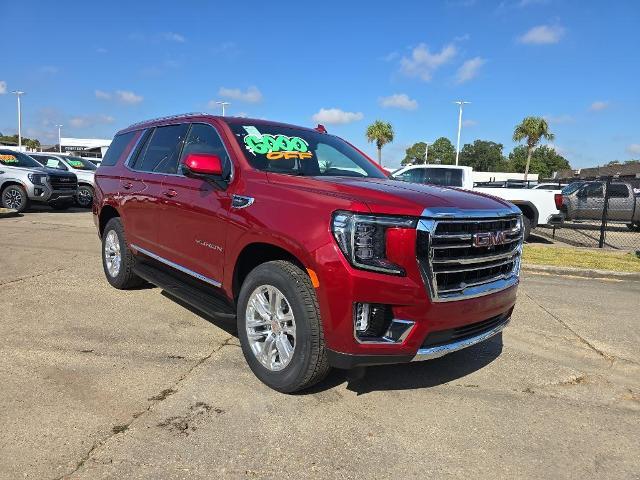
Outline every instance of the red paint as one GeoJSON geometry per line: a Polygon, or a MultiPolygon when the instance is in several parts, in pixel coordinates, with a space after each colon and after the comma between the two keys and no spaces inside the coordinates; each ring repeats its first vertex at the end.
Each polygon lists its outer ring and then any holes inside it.
{"type": "Polygon", "coordinates": [[[185,166],[194,173],[204,175],[222,175],[222,162],[219,156],[213,154],[203,153],[189,153],[186,157],[184,161],[185,166]]]}
{"type": "MultiPolygon", "coordinates": [[[[225,190],[202,178],[134,172],[123,165],[131,149],[125,152],[115,166],[101,166],[96,175],[96,202],[93,210],[98,226],[98,217],[106,206],[114,207],[122,218],[129,243],[135,243],[167,259],[222,283],[222,291],[232,302],[238,292],[233,280],[237,259],[244,249],[254,243],[265,243],[284,249],[317,275],[317,291],[326,342],[329,348],[341,352],[367,354],[414,354],[429,332],[481,321],[510,310],[515,303],[516,287],[479,298],[445,303],[431,303],[416,262],[416,230],[392,229],[387,232],[388,259],[403,267],[406,276],[395,276],[354,269],[343,256],[330,230],[330,222],[334,211],[343,210],[367,213],[419,216],[425,208],[449,206],[464,209],[493,209],[506,206],[503,200],[452,189],[382,179],[292,176],[256,170],[249,165],[225,120],[219,117],[196,115],[134,125],[122,132],[182,122],[208,123],[217,129],[231,157],[233,177],[225,190]],[[352,319],[353,301],[392,304],[394,317],[417,321],[417,326],[402,344],[359,344],[354,340],[352,319]],[[252,197],[256,200],[249,208],[235,209],[231,207],[233,194],[252,197]]],[[[222,172],[220,159],[212,155],[190,154],[186,161],[192,171],[222,172]]],[[[251,124],[260,125],[263,121],[251,120],[251,124]]]]}

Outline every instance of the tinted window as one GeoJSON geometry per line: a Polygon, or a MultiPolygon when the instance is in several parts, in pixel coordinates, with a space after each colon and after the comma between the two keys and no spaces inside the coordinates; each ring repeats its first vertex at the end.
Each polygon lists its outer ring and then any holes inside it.
{"type": "MultiPolygon", "coordinates": [[[[224,163],[229,161],[227,153],[223,144],[217,132],[212,126],[204,124],[192,124],[183,151],[182,162],[188,153],[208,153],[217,155],[224,163]]],[[[176,173],[175,167],[170,173],[176,173]]]]}
{"type": "Polygon", "coordinates": [[[68,164],[75,169],[82,170],[90,170],[92,171],[98,168],[90,161],[80,157],[74,157],[70,156],[65,158],[68,164]]]}
{"type": "Polygon", "coordinates": [[[425,183],[444,186],[462,187],[462,170],[458,169],[438,168],[426,168],[426,174],[425,183]]]}
{"type": "Polygon", "coordinates": [[[111,166],[115,165],[133,140],[137,132],[133,131],[115,136],[102,160],[101,165],[107,166],[111,166]]]}
{"type": "Polygon", "coordinates": [[[586,196],[589,197],[603,197],[603,187],[601,183],[595,183],[593,184],[589,184],[585,186],[581,193],[586,196]]]}
{"type": "Polygon", "coordinates": [[[335,136],[312,130],[277,124],[263,123],[252,124],[250,120],[242,121],[229,121],[229,125],[248,162],[255,168],[262,170],[295,175],[316,176],[343,176],[385,178],[387,177],[365,157],[347,142],[335,136]]]}
{"type": "Polygon", "coordinates": [[[610,198],[626,198],[630,195],[627,186],[624,184],[611,184],[609,187],[609,191],[608,193],[610,198]]]}
{"type": "Polygon", "coordinates": [[[393,178],[404,181],[418,183],[424,183],[424,169],[419,169],[411,169],[397,175],[393,178]]]}
{"type": "Polygon", "coordinates": [[[181,124],[156,128],[144,149],[136,160],[135,164],[132,168],[141,171],[163,173],[175,173],[178,160],[187,131],[189,124],[181,124]]]}
{"type": "Polygon", "coordinates": [[[43,166],[27,155],[23,153],[15,151],[7,150],[0,150],[0,164],[15,167],[33,168],[35,167],[40,168],[43,166]]]}
{"type": "Polygon", "coordinates": [[[568,195],[574,192],[580,188],[580,187],[584,184],[580,182],[576,182],[568,185],[561,190],[561,194],[568,195]]]}

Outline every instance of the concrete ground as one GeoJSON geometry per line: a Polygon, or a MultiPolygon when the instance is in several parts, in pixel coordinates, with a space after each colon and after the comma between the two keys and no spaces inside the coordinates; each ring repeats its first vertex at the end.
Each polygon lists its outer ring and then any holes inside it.
{"type": "Polygon", "coordinates": [[[109,287],[102,272],[98,242],[89,212],[61,212],[43,211],[0,220],[0,431],[0,478],[75,479],[126,478],[435,478],[640,478],[640,283],[524,275],[512,324],[499,338],[431,362],[371,368],[363,380],[351,381],[339,370],[311,392],[292,396],[276,393],[259,382],[247,367],[230,326],[210,322],[152,288],[123,292],[109,287]]]}

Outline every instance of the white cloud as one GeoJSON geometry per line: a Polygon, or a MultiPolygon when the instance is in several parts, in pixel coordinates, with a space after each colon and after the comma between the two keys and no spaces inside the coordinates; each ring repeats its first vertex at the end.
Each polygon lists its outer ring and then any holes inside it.
{"type": "Polygon", "coordinates": [[[626,148],[626,152],[630,155],[640,155],[640,144],[631,144],[626,148]]]}
{"type": "Polygon", "coordinates": [[[167,32],[163,34],[163,38],[168,41],[171,41],[179,43],[184,43],[186,40],[184,36],[180,34],[172,32],[167,32]]]}
{"type": "Polygon", "coordinates": [[[127,104],[137,104],[143,101],[143,96],[138,95],[131,91],[117,90],[115,93],[115,97],[121,102],[127,104]]]}
{"type": "Polygon", "coordinates": [[[364,115],[360,112],[347,112],[337,108],[332,108],[328,109],[322,108],[312,116],[314,122],[325,124],[346,124],[361,120],[364,115]]]}
{"type": "Polygon", "coordinates": [[[100,124],[109,124],[114,122],[116,120],[112,117],[107,115],[89,115],[85,116],[78,116],[70,118],[69,123],[70,126],[76,128],[86,128],[94,126],[100,124]]]}
{"type": "Polygon", "coordinates": [[[479,124],[478,123],[476,120],[471,119],[467,119],[462,122],[463,127],[473,127],[479,124]]]}
{"type": "Polygon", "coordinates": [[[460,84],[470,80],[477,76],[481,67],[486,63],[486,60],[480,57],[475,57],[466,61],[461,65],[457,71],[456,76],[456,83],[460,84]]]}
{"type": "Polygon", "coordinates": [[[406,110],[414,110],[418,107],[418,103],[415,99],[411,99],[407,94],[394,94],[387,97],[381,97],[379,100],[380,105],[383,107],[398,108],[406,110]]]}
{"type": "Polygon", "coordinates": [[[520,43],[536,45],[549,44],[553,44],[558,43],[565,32],[564,28],[558,25],[540,25],[532,28],[517,39],[520,43]]]}
{"type": "Polygon", "coordinates": [[[606,109],[610,107],[610,102],[606,101],[595,101],[590,105],[589,110],[592,111],[601,111],[606,109]]]}
{"type": "Polygon", "coordinates": [[[0,94],[6,94],[7,92],[7,85],[6,81],[0,81],[0,94]]]}
{"type": "Polygon", "coordinates": [[[95,97],[98,99],[106,100],[110,100],[112,96],[109,92],[107,92],[100,90],[95,90],[95,97]]]}
{"type": "Polygon", "coordinates": [[[573,116],[566,114],[563,114],[559,115],[544,115],[543,117],[548,123],[553,124],[561,124],[572,123],[574,120],[573,116]]]}
{"type": "Polygon", "coordinates": [[[256,103],[260,102],[263,98],[262,94],[257,87],[251,86],[244,92],[238,88],[234,89],[222,87],[219,89],[218,93],[221,97],[234,100],[251,103],[256,103]]]}
{"type": "Polygon", "coordinates": [[[422,43],[415,47],[412,51],[410,58],[403,57],[400,64],[401,70],[405,75],[413,77],[418,77],[424,81],[428,81],[432,79],[433,74],[438,68],[452,60],[457,55],[457,49],[455,45],[449,44],[443,47],[440,52],[432,53],[426,45],[422,43]]]}
{"type": "Polygon", "coordinates": [[[383,61],[388,62],[395,60],[399,55],[399,53],[395,51],[393,51],[385,55],[381,58],[383,61]]]}

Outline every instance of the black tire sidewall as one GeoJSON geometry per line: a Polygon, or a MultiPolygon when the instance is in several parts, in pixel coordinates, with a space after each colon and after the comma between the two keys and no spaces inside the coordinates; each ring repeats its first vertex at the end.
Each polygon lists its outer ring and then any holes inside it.
{"type": "Polygon", "coordinates": [[[2,193],[1,202],[2,206],[6,208],[14,208],[4,205],[4,196],[7,191],[12,189],[17,190],[21,193],[22,197],[22,201],[20,207],[14,210],[20,213],[24,212],[28,206],[28,198],[26,190],[22,186],[16,185],[9,185],[2,190],[1,195],[2,193]]]}
{"type": "Polygon", "coordinates": [[[523,216],[523,240],[525,241],[529,238],[531,231],[531,222],[529,218],[525,216],[523,216]]]}
{"type": "Polygon", "coordinates": [[[272,263],[259,266],[248,275],[242,286],[238,301],[237,313],[238,333],[242,349],[246,360],[254,374],[264,383],[275,390],[285,393],[297,390],[309,367],[312,356],[312,347],[310,321],[305,303],[295,287],[296,280],[285,270],[272,263]],[[255,356],[249,345],[246,329],[246,309],[250,295],[259,285],[271,285],[279,289],[284,295],[292,308],[295,320],[296,330],[296,336],[293,357],[288,365],[281,371],[273,372],[264,367],[255,356]]]}

